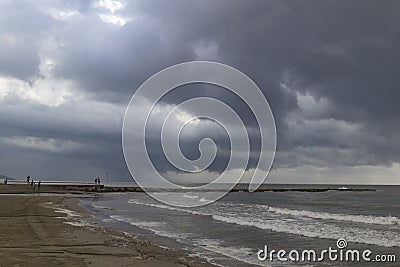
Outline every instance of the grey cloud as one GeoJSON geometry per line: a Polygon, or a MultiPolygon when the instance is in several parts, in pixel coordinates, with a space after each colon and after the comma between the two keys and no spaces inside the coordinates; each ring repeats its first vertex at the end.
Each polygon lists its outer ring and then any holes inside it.
{"type": "MultiPolygon", "coordinates": [[[[54,77],[73,81],[77,92],[85,92],[86,101],[93,100],[104,103],[103,111],[91,111],[90,105],[79,108],[70,101],[59,107],[45,107],[23,104],[11,105],[3,99],[0,120],[3,136],[31,136],[64,139],[103,146],[108,150],[107,156],[93,151],[91,156],[79,154],[89,162],[87,169],[99,170],[101,165],[114,164],[113,171],[126,176],[120,145],[120,128],[123,109],[107,111],[109,103],[124,107],[139,84],[158,71],[173,64],[198,59],[219,61],[233,66],[249,75],[259,86],[269,101],[277,122],[278,146],[276,166],[284,168],[308,165],[327,166],[390,165],[400,161],[399,152],[400,112],[397,103],[400,98],[397,82],[400,72],[398,46],[400,39],[398,11],[400,7],[399,1],[349,1],[345,3],[334,1],[128,1],[121,10],[114,11],[116,15],[134,18],[122,27],[102,21],[98,12],[109,12],[85,1],[53,2],[51,8],[77,10],[82,14],[63,21],[57,20],[44,11],[50,4],[27,2],[3,2],[0,13],[0,40],[16,40],[3,44],[0,54],[0,73],[4,76],[12,76],[22,80],[47,79],[39,70],[40,59],[39,53],[43,51],[55,59],[54,77]],[[74,117],[87,112],[94,115],[85,119],[74,117]],[[301,102],[304,94],[313,101],[301,102]],[[114,154],[119,163],[111,163],[114,154]],[[106,125],[97,129],[97,122],[106,125]],[[117,121],[107,115],[115,114],[117,121]]],[[[193,93],[173,94],[165,97],[162,103],[176,103],[195,95],[211,96],[231,103],[247,122],[249,130],[253,132],[253,152],[259,149],[254,119],[238,100],[221,90],[200,85],[193,93]]],[[[170,170],[160,155],[156,128],[152,128],[154,140],[149,145],[156,161],[166,170],[170,170]]],[[[192,148],[201,136],[208,133],[206,129],[193,139],[186,138],[181,142],[192,148]]],[[[227,161],[223,156],[212,168],[219,172],[227,161]]],[[[196,157],[198,150],[185,149],[188,157],[196,157]]],[[[223,155],[228,148],[227,143],[221,142],[220,150],[223,155]]],[[[254,166],[255,158],[249,166],[254,166]]]]}

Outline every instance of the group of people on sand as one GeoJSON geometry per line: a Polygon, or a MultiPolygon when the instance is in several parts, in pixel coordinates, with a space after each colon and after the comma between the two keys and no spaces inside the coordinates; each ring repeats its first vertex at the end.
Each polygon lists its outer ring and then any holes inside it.
{"type": "MultiPolygon", "coordinates": [[[[30,175],[29,177],[28,175],[26,180],[28,185],[29,185],[33,188],[31,189],[35,189],[36,188],[36,184],[33,179],[33,178],[31,179],[30,175]]],[[[39,190],[41,186],[41,181],[40,180],[37,182],[37,186],[39,190]]]]}
{"type": "Polygon", "coordinates": [[[100,177],[96,177],[98,178],[95,178],[95,183],[96,185],[100,185],[100,177]]]}

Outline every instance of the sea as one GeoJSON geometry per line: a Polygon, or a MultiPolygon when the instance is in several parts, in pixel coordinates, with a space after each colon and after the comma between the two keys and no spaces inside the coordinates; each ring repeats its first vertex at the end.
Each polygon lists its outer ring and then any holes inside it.
{"type": "MultiPolygon", "coordinates": [[[[81,205],[95,213],[95,223],[120,231],[142,236],[161,246],[183,250],[192,255],[219,266],[400,266],[400,186],[350,186],[346,185],[346,189],[372,189],[376,191],[362,191],[330,190],[323,192],[299,192],[293,191],[271,192],[231,192],[214,203],[194,208],[175,207],[159,202],[143,192],[97,194],[92,197],[81,198],[81,205]],[[360,257],[359,261],[346,252],[350,250],[358,250],[360,257]],[[302,260],[303,253],[311,250],[316,252],[316,259],[307,257],[307,252],[302,260]],[[361,254],[366,251],[371,251],[364,261],[361,254]],[[276,257],[278,251],[282,251],[281,258],[276,257]],[[327,257],[331,249],[333,258],[327,257]],[[275,254],[270,254],[273,249],[275,254]]],[[[188,201],[204,201],[204,194],[192,193],[185,195],[188,201]]],[[[337,185],[307,185],[303,188],[337,188],[337,185]]],[[[276,188],[301,187],[299,186],[280,185],[276,188]]],[[[175,194],[172,192],[160,192],[157,194],[175,194]]]]}

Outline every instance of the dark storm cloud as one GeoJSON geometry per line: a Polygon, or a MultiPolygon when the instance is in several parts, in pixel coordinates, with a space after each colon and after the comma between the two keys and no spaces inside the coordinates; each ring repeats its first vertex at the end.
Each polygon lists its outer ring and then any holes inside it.
{"type": "MultiPolygon", "coordinates": [[[[396,51],[400,38],[400,33],[398,27],[400,20],[396,13],[399,3],[392,1],[379,4],[368,1],[351,1],[344,4],[332,1],[300,1],[296,2],[276,1],[253,1],[238,2],[228,5],[220,2],[183,8],[184,12],[173,5],[164,5],[160,2],[146,2],[141,5],[144,13],[148,12],[163,23],[163,27],[180,36],[176,45],[192,44],[204,40],[212,41],[218,44],[218,58],[212,58],[230,64],[243,70],[253,78],[262,89],[269,100],[276,118],[278,129],[278,146],[280,151],[290,151],[297,147],[345,147],[355,153],[349,153],[343,164],[349,165],[368,164],[389,164],[400,159],[398,155],[400,109],[396,107],[400,95],[396,81],[399,76],[399,55],[396,51]],[[329,111],[321,114],[314,114],[313,127],[302,121],[309,118],[300,117],[298,121],[288,122],[288,114],[301,112],[297,102],[297,93],[312,95],[317,100],[323,97],[332,103],[329,111]],[[352,126],[352,124],[360,125],[357,130],[346,134],[344,129],[352,126]],[[287,84],[293,90],[282,90],[280,82],[287,84]],[[311,128],[292,127],[298,123],[311,128]],[[339,122],[331,121],[331,127],[323,120],[339,120],[339,122]],[[162,4],[164,8],[153,8],[162,4]],[[304,135],[296,130],[305,131],[304,135]]],[[[318,157],[318,153],[308,158],[308,164],[312,164],[318,157]]],[[[336,155],[332,152],[332,159],[326,158],[325,164],[330,165],[336,155]]],[[[294,154],[292,163],[296,162],[294,154]]]]}
{"type": "Polygon", "coordinates": [[[25,5],[25,3],[17,3],[10,5],[3,1],[0,5],[1,14],[0,19],[1,43],[0,60],[1,64],[0,73],[3,75],[8,75],[23,79],[28,80],[38,73],[38,66],[40,62],[36,40],[38,34],[37,29],[47,28],[50,23],[36,8],[29,8],[30,5],[25,5]]]}
{"type": "Polygon", "coordinates": [[[126,103],[129,97],[140,84],[152,74],[170,65],[193,59],[193,51],[185,44],[180,44],[179,40],[162,32],[163,26],[148,18],[141,18],[136,22],[127,24],[123,27],[105,24],[97,15],[93,15],[89,22],[85,22],[90,18],[85,18],[64,29],[68,36],[59,37],[64,49],[60,52],[61,63],[57,70],[57,75],[70,77],[77,80],[86,90],[95,92],[95,97],[110,101],[116,101],[126,103]]]}
{"type": "MultiPolygon", "coordinates": [[[[397,47],[400,42],[400,19],[398,12],[400,5],[399,1],[281,1],[131,1],[124,3],[123,8],[112,11],[88,1],[40,3],[28,2],[2,2],[0,12],[0,39],[3,47],[0,53],[0,74],[5,77],[13,77],[30,82],[48,78],[40,67],[42,55],[49,55],[55,62],[53,78],[73,81],[75,91],[85,93],[84,101],[104,103],[104,110],[92,108],[90,104],[78,106],[71,99],[59,106],[44,107],[39,104],[10,104],[9,97],[2,100],[1,137],[30,136],[41,138],[55,138],[105,148],[89,152],[92,157],[81,151],[64,152],[91,162],[85,167],[82,163],[76,172],[90,173],[87,169],[100,170],[104,166],[112,164],[114,157],[121,163],[109,168],[120,176],[126,176],[120,146],[121,122],[125,106],[138,86],[157,71],[174,64],[192,60],[213,60],[232,65],[250,76],[259,86],[268,100],[275,116],[278,134],[278,152],[275,164],[283,168],[307,165],[323,167],[328,166],[389,165],[400,160],[400,110],[397,104],[400,95],[397,80],[400,75],[400,54],[397,47]],[[114,15],[128,19],[124,26],[105,22],[100,14],[114,15]],[[62,20],[55,17],[71,11],[78,11],[79,15],[74,15],[62,20]],[[108,104],[119,107],[110,111],[108,104]],[[117,118],[108,116],[107,110],[117,118]]],[[[205,86],[198,88],[194,95],[212,96],[231,103],[248,121],[249,130],[254,132],[254,120],[235,98],[221,91],[205,86]]],[[[170,96],[162,100],[167,104],[179,102],[190,95],[170,96]]],[[[191,148],[201,136],[207,135],[207,130],[199,133],[193,140],[182,140],[191,148]]],[[[219,159],[212,169],[220,171],[227,161],[219,159]]],[[[196,157],[197,150],[186,151],[188,157],[196,157]]],[[[253,151],[257,149],[257,130],[253,142],[253,151]]],[[[222,141],[221,151],[225,153],[228,146],[222,141]]],[[[155,148],[153,154],[161,152],[155,148]]]]}

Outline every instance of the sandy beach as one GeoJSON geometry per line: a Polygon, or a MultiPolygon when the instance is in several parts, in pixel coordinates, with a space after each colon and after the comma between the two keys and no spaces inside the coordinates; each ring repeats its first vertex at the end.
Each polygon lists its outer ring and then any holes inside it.
{"type": "Polygon", "coordinates": [[[191,257],[182,251],[176,251],[160,247],[138,237],[91,225],[83,225],[76,219],[92,215],[77,205],[78,199],[66,197],[55,197],[35,195],[30,196],[8,195],[0,195],[1,206],[0,211],[0,266],[168,266],[213,266],[196,258],[191,257]]]}

